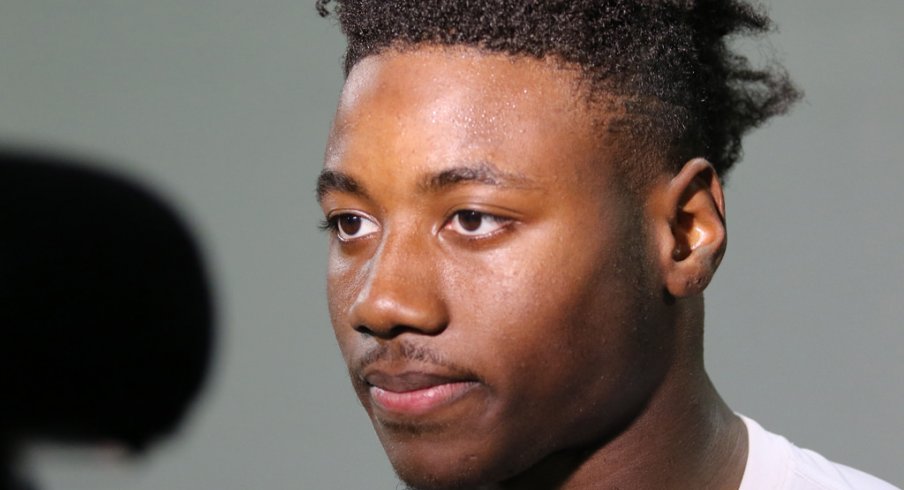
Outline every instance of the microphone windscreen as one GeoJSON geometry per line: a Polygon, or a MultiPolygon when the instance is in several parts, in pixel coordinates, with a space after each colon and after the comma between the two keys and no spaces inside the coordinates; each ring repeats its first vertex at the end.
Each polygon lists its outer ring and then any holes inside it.
{"type": "Polygon", "coordinates": [[[212,297],[198,246],[185,224],[167,204],[143,187],[131,181],[62,157],[8,150],[0,152],[0,388],[2,423],[10,433],[76,442],[119,441],[136,448],[174,429],[201,387],[209,365],[214,334],[212,297]]]}

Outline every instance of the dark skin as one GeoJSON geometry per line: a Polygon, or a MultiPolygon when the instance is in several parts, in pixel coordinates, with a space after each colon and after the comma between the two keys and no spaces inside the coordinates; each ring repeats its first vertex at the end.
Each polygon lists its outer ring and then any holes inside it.
{"type": "Polygon", "coordinates": [[[628,192],[615,161],[623,141],[600,128],[609,115],[583,97],[578,71],[550,60],[518,59],[468,48],[421,47],[403,52],[390,51],[361,60],[349,74],[331,134],[319,190],[321,206],[332,227],[328,287],[332,323],[355,388],[398,475],[411,487],[421,489],[488,488],[640,488],[737,489],[746,462],[746,434],[743,424],[720,399],[704,371],[702,357],[703,293],[725,249],[724,203],[719,179],[705,159],[690,160],[676,176],[663,172],[638,195],[628,192]]]}

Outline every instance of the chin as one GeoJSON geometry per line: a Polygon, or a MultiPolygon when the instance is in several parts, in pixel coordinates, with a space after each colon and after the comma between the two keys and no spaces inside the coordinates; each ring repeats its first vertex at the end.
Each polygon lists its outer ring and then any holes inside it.
{"type": "Polygon", "coordinates": [[[496,488],[495,483],[507,480],[525,470],[517,457],[508,457],[504,454],[495,453],[483,445],[476,447],[458,447],[455,443],[443,444],[425,444],[385,441],[384,446],[394,469],[399,478],[409,490],[474,490],[496,488]]]}
{"type": "Polygon", "coordinates": [[[477,456],[443,455],[444,451],[432,454],[426,453],[412,454],[405,450],[387,450],[390,460],[397,475],[407,488],[413,490],[444,490],[473,489],[480,488],[486,484],[490,478],[483,469],[475,466],[475,464],[484,463],[477,456]]]}
{"type": "Polygon", "coordinates": [[[488,490],[493,487],[481,478],[473,478],[474,475],[462,474],[444,474],[451,468],[443,468],[441,473],[427,473],[419,471],[405,472],[397,470],[397,475],[404,485],[405,490],[488,490]]]}

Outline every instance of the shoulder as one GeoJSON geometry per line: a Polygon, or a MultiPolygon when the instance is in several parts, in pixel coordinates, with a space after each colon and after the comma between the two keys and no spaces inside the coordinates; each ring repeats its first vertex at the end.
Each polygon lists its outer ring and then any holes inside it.
{"type": "Polygon", "coordinates": [[[748,434],[748,459],[740,490],[780,489],[785,490],[900,490],[890,484],[858,470],[831,461],[813,451],[795,446],[782,436],[768,432],[752,419],[741,416],[747,428],[748,434]]]}

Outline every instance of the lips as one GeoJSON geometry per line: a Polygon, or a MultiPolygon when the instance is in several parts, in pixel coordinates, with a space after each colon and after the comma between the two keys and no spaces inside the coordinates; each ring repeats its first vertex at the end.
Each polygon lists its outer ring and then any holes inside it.
{"type": "Polygon", "coordinates": [[[375,371],[365,376],[371,398],[377,407],[386,412],[410,416],[423,415],[454,403],[464,397],[479,385],[475,380],[422,372],[406,372],[397,374],[375,371]]]}

